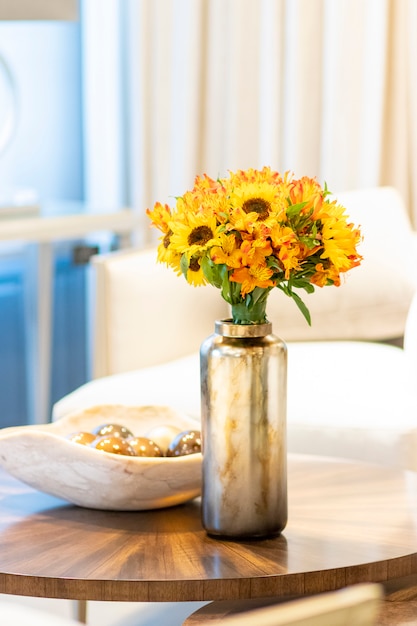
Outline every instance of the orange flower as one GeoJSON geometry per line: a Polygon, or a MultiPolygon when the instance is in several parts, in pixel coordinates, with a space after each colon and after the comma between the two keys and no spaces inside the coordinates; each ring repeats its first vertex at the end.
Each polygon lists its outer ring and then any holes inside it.
{"type": "Polygon", "coordinates": [[[225,264],[229,269],[241,267],[241,253],[236,244],[236,239],[234,234],[226,235],[221,233],[219,237],[220,245],[218,246],[214,246],[211,250],[211,260],[217,264],[225,264]]]}
{"type": "Polygon", "coordinates": [[[265,266],[252,266],[248,267],[243,267],[234,271],[230,277],[230,280],[241,284],[241,296],[243,298],[252,291],[255,287],[266,288],[275,286],[275,282],[271,278],[273,275],[273,270],[265,266]]]}
{"type": "Polygon", "coordinates": [[[168,233],[170,231],[169,222],[171,220],[172,216],[170,207],[166,204],[162,205],[162,204],[158,202],[154,204],[154,208],[152,211],[148,209],[145,211],[152,221],[152,225],[156,227],[164,233],[168,233]]]}
{"type": "Polygon", "coordinates": [[[334,266],[330,266],[329,268],[325,268],[321,262],[316,265],[316,273],[312,275],[311,279],[311,283],[320,287],[323,287],[327,285],[331,285],[340,286],[341,282],[339,273],[334,266]]]}
{"type": "Polygon", "coordinates": [[[320,185],[314,178],[302,177],[301,179],[292,181],[289,190],[289,195],[292,204],[307,203],[302,211],[305,213],[313,208],[316,211],[321,208],[323,201],[323,192],[320,185]]]}
{"type": "Polygon", "coordinates": [[[196,177],[193,188],[176,199],[175,209],[157,202],[152,211],[146,210],[153,226],[157,227],[163,234],[158,249],[158,261],[165,263],[180,273],[193,285],[211,284],[220,289],[222,296],[232,307],[233,317],[242,323],[260,323],[267,318],[262,311],[271,288],[276,286],[293,299],[310,324],[309,312],[294,289],[304,289],[311,294],[311,286],[341,285],[340,275],[360,264],[362,258],[357,250],[361,237],[359,229],[348,222],[344,207],[329,199],[327,187],[322,188],[315,178],[305,176],[298,179],[289,171],[282,175],[268,167],[258,170],[252,168],[229,173],[227,178],[214,179],[205,174],[196,177]]]}

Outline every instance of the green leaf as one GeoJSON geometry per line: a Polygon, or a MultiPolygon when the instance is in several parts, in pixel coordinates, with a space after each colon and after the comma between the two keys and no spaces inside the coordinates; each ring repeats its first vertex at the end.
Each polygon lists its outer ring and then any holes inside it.
{"type": "Polygon", "coordinates": [[[303,315],[309,325],[311,326],[311,318],[310,313],[307,307],[302,300],[299,295],[292,290],[292,285],[288,284],[282,283],[277,285],[277,288],[284,292],[287,296],[292,298],[303,315]]]}
{"type": "Polygon", "coordinates": [[[286,213],[289,219],[290,218],[297,216],[307,203],[308,202],[303,202],[292,205],[291,205],[287,208],[286,213]]]}
{"type": "Polygon", "coordinates": [[[271,255],[272,256],[267,257],[267,267],[271,268],[280,272],[284,272],[283,271],[281,267],[277,258],[271,255]]]}
{"type": "Polygon", "coordinates": [[[200,264],[203,271],[205,277],[208,281],[209,283],[214,285],[216,279],[214,271],[213,264],[206,256],[203,256],[200,261],[200,264]]]}
{"type": "Polygon", "coordinates": [[[288,296],[289,297],[291,297],[292,293],[291,290],[285,282],[284,282],[277,284],[277,288],[278,288],[285,293],[284,294],[288,296]]]}
{"type": "Polygon", "coordinates": [[[214,284],[214,280],[212,262],[204,256],[200,261],[200,264],[203,271],[205,277],[209,283],[214,284]]]}
{"type": "Polygon", "coordinates": [[[241,295],[241,284],[237,282],[231,281],[230,281],[229,274],[228,272],[228,279],[230,283],[231,304],[239,303],[242,300],[241,295]]]}
{"type": "Polygon", "coordinates": [[[200,261],[201,266],[203,270],[204,275],[210,284],[219,289],[222,287],[222,268],[225,265],[216,264],[209,258],[207,256],[203,256],[200,261]]]}
{"type": "Polygon", "coordinates": [[[310,327],[311,325],[311,318],[310,313],[307,307],[300,297],[295,292],[291,292],[291,296],[301,312],[309,325],[310,327]]]}
{"type": "Polygon", "coordinates": [[[224,274],[223,272],[223,278],[221,288],[221,296],[230,304],[232,304],[231,291],[231,284],[229,280],[228,274],[227,270],[224,274]]]}
{"type": "Polygon", "coordinates": [[[311,294],[315,291],[315,287],[307,280],[303,278],[296,278],[292,279],[291,285],[296,288],[300,288],[304,289],[307,293],[311,294]]]}
{"type": "Polygon", "coordinates": [[[312,249],[317,246],[319,246],[321,242],[313,236],[309,235],[305,236],[301,236],[298,238],[300,242],[307,246],[309,248],[307,249],[312,249]]]}
{"type": "Polygon", "coordinates": [[[267,288],[255,287],[251,294],[248,294],[247,298],[247,300],[249,296],[251,296],[251,300],[252,306],[254,306],[259,303],[261,302],[265,302],[266,301],[269,294],[272,289],[272,287],[267,288]]]}
{"type": "Polygon", "coordinates": [[[186,278],[189,267],[189,262],[186,255],[184,253],[181,257],[180,264],[181,272],[186,278]]]}
{"type": "Polygon", "coordinates": [[[328,188],[326,180],[324,183],[323,198],[325,198],[329,195],[332,195],[332,193],[328,188]]]}

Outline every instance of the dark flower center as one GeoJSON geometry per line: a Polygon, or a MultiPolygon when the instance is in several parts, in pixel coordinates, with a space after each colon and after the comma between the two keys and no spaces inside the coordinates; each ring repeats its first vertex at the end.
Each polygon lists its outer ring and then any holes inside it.
{"type": "Polygon", "coordinates": [[[191,259],[189,266],[189,270],[194,272],[198,272],[200,269],[200,265],[199,260],[195,257],[191,259]]]}
{"type": "Polygon", "coordinates": [[[170,236],[172,235],[172,231],[170,231],[164,236],[163,241],[163,245],[166,250],[169,247],[170,243],[170,236]]]}
{"type": "Polygon", "coordinates": [[[192,230],[188,237],[188,245],[204,245],[213,238],[213,234],[212,229],[205,225],[196,227],[192,230]]]}
{"type": "Polygon", "coordinates": [[[262,198],[251,198],[245,201],[242,206],[243,211],[248,214],[252,212],[256,212],[261,219],[266,219],[270,212],[270,203],[262,198]]]}

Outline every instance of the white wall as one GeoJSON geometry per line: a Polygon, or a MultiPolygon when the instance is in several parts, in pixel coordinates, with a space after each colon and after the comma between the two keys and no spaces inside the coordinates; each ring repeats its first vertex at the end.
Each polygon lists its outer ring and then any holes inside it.
{"type": "Polygon", "coordinates": [[[0,197],[12,194],[15,189],[33,188],[38,191],[40,202],[58,199],[81,200],[83,196],[83,186],[81,90],[80,33],[79,22],[14,22],[0,21],[0,53],[8,62],[14,74],[19,104],[19,118],[15,136],[0,158],[0,197]]]}

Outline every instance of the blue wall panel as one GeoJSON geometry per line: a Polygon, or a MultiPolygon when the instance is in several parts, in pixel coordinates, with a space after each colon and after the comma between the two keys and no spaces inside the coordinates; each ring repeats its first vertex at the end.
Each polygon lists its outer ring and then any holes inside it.
{"type": "Polygon", "coordinates": [[[14,426],[25,423],[27,414],[26,374],[25,363],[24,320],[22,289],[22,269],[16,268],[15,270],[11,269],[7,273],[0,275],[0,426],[14,426]]]}
{"type": "Polygon", "coordinates": [[[58,255],[56,261],[54,295],[54,323],[53,332],[51,404],[56,401],[85,382],[87,377],[87,367],[86,348],[87,344],[86,321],[86,266],[72,264],[72,256],[69,251],[66,255],[58,255]]]}
{"type": "MultiPolygon", "coordinates": [[[[72,261],[72,245],[63,250],[57,248],[55,260],[53,311],[52,363],[51,382],[51,405],[60,398],[87,381],[87,374],[86,273],[86,266],[74,265],[72,261]]],[[[26,388],[26,348],[25,344],[23,282],[24,264],[17,261],[11,262],[0,259],[0,427],[23,425],[28,421],[28,396],[26,388]]]]}

